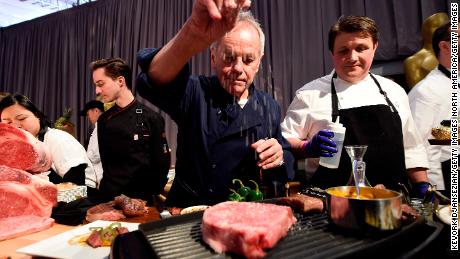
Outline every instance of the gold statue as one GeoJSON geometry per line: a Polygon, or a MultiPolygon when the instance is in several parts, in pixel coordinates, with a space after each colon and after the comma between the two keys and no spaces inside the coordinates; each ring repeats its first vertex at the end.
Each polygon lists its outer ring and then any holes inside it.
{"type": "Polygon", "coordinates": [[[438,65],[438,61],[434,53],[432,46],[432,37],[435,30],[445,23],[449,22],[449,16],[445,13],[435,13],[429,17],[423,22],[422,29],[422,35],[424,44],[422,49],[417,52],[413,55],[407,58],[404,62],[404,66],[406,81],[410,89],[417,84],[421,80],[433,69],[438,65]]]}

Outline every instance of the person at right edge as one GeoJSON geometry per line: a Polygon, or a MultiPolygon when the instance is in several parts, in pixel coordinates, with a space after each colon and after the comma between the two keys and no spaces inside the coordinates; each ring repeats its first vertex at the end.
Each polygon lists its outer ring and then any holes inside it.
{"type": "Polygon", "coordinates": [[[344,145],[368,145],[364,158],[366,165],[366,177],[371,185],[383,184],[387,189],[400,190],[398,183],[406,183],[409,179],[415,196],[424,196],[429,186],[426,169],[428,165],[426,152],[411,115],[407,96],[402,87],[390,80],[369,72],[378,43],[378,30],[375,21],[367,17],[359,16],[346,16],[341,18],[330,28],[328,43],[335,69],[330,74],[310,82],[298,90],[294,99],[290,105],[282,125],[283,136],[287,138],[298,158],[306,158],[306,172],[312,185],[323,188],[346,185],[351,173],[351,160],[343,149],[338,169],[329,169],[319,165],[319,156],[331,157],[337,152],[336,145],[331,139],[333,133],[325,129],[329,121],[342,123],[346,129],[344,145]]]}
{"type": "Polygon", "coordinates": [[[428,155],[430,166],[428,172],[428,177],[431,183],[436,184],[437,190],[444,190],[448,195],[450,192],[450,173],[451,169],[450,162],[450,146],[430,145],[428,139],[433,137],[431,133],[432,128],[437,128],[442,120],[450,120],[450,114],[451,112],[449,99],[451,86],[451,75],[450,71],[451,67],[450,28],[450,23],[446,23],[440,27],[433,33],[432,44],[434,52],[440,64],[434,69],[409,92],[408,96],[413,117],[419,131],[424,142],[428,155]]]}
{"type": "Polygon", "coordinates": [[[210,0],[195,0],[191,15],[176,36],[161,49],[144,49],[138,53],[138,62],[143,72],[138,76],[137,85],[139,93],[145,98],[169,114],[178,126],[178,138],[176,168],[176,175],[166,201],[168,206],[184,207],[201,204],[211,205],[227,200],[232,186],[232,179],[251,180],[267,183],[281,182],[293,174],[292,166],[293,158],[289,151],[290,145],[281,135],[281,116],[280,107],[273,98],[266,93],[255,88],[253,81],[260,65],[264,47],[264,36],[259,24],[255,21],[250,12],[241,10],[250,6],[250,1],[246,0],[214,1],[210,0]],[[211,45],[211,64],[217,76],[191,76],[187,62],[193,56],[204,50],[211,45]]]}

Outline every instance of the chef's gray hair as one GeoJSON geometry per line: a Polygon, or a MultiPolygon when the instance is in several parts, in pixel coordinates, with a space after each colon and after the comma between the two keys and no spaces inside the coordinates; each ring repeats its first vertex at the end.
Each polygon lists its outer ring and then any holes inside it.
{"type": "MultiPolygon", "coordinates": [[[[262,29],[260,24],[257,19],[256,20],[250,11],[240,11],[237,18],[236,23],[247,23],[253,26],[258,32],[259,36],[261,53],[259,54],[263,55],[264,53],[265,40],[265,36],[262,29]]],[[[212,43],[210,47],[212,49],[216,49],[218,46],[222,38],[220,38],[220,39],[212,43]]]]}

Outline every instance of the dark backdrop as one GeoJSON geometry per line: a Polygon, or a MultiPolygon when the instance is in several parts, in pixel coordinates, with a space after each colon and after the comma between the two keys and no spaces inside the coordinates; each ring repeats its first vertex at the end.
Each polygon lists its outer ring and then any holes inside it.
{"type": "MultiPolygon", "coordinates": [[[[176,33],[191,12],[193,0],[99,0],[94,2],[19,24],[0,29],[0,91],[25,94],[46,114],[53,120],[62,115],[64,108],[69,107],[76,111],[81,110],[86,101],[94,99],[95,95],[88,64],[93,60],[106,57],[121,57],[131,64],[136,75],[139,70],[135,62],[136,52],[143,47],[160,47],[176,33]]],[[[327,47],[327,31],[340,15],[366,15],[376,20],[380,28],[380,42],[376,57],[377,62],[401,61],[422,47],[421,26],[424,19],[436,12],[448,12],[449,0],[269,0],[261,1],[254,0],[252,7],[254,14],[261,22],[266,35],[266,44],[265,55],[256,79],[257,86],[269,92],[280,104],[283,112],[285,112],[297,89],[307,82],[330,72],[332,65],[327,47]]],[[[206,51],[191,60],[191,68],[194,73],[210,74],[209,53],[206,51]]],[[[86,119],[74,112],[71,120],[77,125],[77,136],[83,142],[88,133],[89,125],[86,119]]],[[[176,141],[176,125],[165,115],[167,122],[167,136],[174,152],[176,141]]]]}

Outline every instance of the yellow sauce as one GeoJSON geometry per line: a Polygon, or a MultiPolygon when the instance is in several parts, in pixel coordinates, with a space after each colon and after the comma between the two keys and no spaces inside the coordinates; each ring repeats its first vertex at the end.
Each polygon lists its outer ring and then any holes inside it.
{"type": "Polygon", "coordinates": [[[349,198],[370,199],[368,200],[377,198],[376,197],[373,193],[368,192],[360,193],[359,198],[358,196],[355,189],[351,189],[348,191],[343,191],[336,189],[332,189],[334,190],[328,190],[329,194],[340,197],[349,198]]]}

